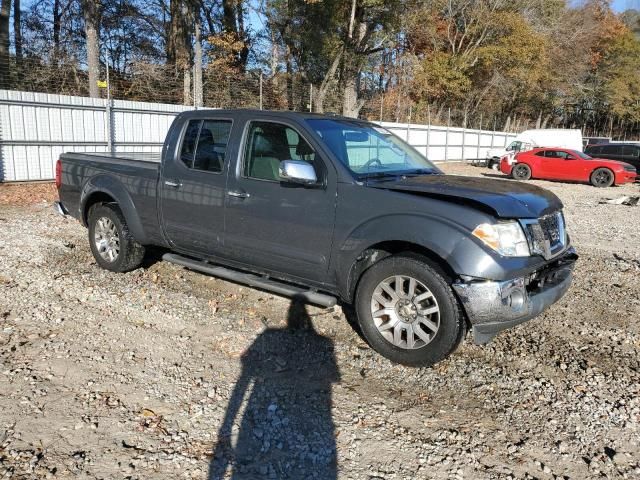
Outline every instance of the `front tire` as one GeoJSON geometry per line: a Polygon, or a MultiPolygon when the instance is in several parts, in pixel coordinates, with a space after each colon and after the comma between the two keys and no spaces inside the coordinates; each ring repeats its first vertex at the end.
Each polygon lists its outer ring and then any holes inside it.
{"type": "Polygon", "coordinates": [[[531,169],[528,165],[519,163],[518,163],[513,166],[511,173],[512,178],[518,180],[529,180],[532,174],[531,169]]]}
{"type": "Polygon", "coordinates": [[[88,216],[88,228],[90,248],[95,259],[99,266],[107,270],[120,273],[133,270],[141,266],[145,253],[145,247],[135,241],[129,230],[124,217],[117,205],[111,204],[95,204],[91,209],[88,216]]]}
{"type": "Polygon", "coordinates": [[[615,177],[612,171],[607,168],[599,168],[594,170],[590,178],[590,183],[594,186],[599,188],[603,188],[610,187],[614,182],[615,177]]]}
{"type": "Polygon", "coordinates": [[[465,334],[465,323],[452,289],[441,274],[425,262],[418,259],[401,256],[392,256],[380,261],[364,273],[357,288],[355,306],[358,322],[364,337],[373,349],[391,361],[409,366],[422,367],[433,365],[447,357],[459,344],[465,334]]]}

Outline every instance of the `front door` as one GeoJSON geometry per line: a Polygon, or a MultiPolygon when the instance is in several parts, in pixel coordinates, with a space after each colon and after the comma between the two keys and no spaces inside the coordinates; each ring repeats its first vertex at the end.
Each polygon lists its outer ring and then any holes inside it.
{"type": "Polygon", "coordinates": [[[227,148],[232,122],[225,119],[193,119],[184,127],[176,158],[165,158],[160,186],[162,221],[166,237],[175,248],[199,253],[215,255],[221,253],[224,227],[224,196],[226,180],[226,167],[229,155],[227,148]]]}
{"type": "Polygon", "coordinates": [[[575,158],[570,153],[559,150],[548,150],[544,151],[545,155],[541,162],[542,167],[540,177],[544,178],[561,180],[570,178],[570,166],[567,162],[575,160],[575,158]]]}
{"type": "Polygon", "coordinates": [[[277,121],[250,121],[246,128],[238,166],[234,175],[230,171],[228,183],[225,240],[225,248],[231,258],[267,271],[279,272],[325,283],[330,255],[336,204],[336,183],[335,172],[328,163],[323,162],[310,143],[295,126],[277,121]],[[311,163],[315,169],[318,182],[314,185],[297,185],[281,181],[279,175],[280,163],[285,160],[301,160],[311,163]]]}

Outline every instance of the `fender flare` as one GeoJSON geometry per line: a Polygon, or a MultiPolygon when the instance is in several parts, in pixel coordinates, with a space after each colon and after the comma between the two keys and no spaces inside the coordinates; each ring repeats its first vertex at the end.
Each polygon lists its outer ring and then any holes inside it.
{"type": "MultiPolygon", "coordinates": [[[[357,281],[366,268],[358,273],[357,265],[367,252],[381,244],[399,243],[415,245],[422,251],[427,251],[447,266],[449,271],[456,275],[466,271],[465,265],[460,263],[458,256],[452,254],[462,248],[480,252],[486,256],[484,251],[470,239],[470,235],[462,226],[444,219],[418,214],[394,214],[371,219],[361,224],[351,231],[345,239],[340,241],[336,254],[336,278],[341,297],[348,300],[352,297],[357,281]]],[[[373,258],[369,266],[385,256],[373,258]]]]}
{"type": "Polygon", "coordinates": [[[138,213],[131,197],[131,196],[122,183],[112,176],[104,174],[90,178],[84,186],[81,193],[80,208],[82,216],[82,223],[87,227],[88,215],[88,209],[93,204],[92,199],[99,194],[105,194],[111,197],[123,213],[129,229],[136,241],[142,244],[147,244],[147,238],[138,213]]]}

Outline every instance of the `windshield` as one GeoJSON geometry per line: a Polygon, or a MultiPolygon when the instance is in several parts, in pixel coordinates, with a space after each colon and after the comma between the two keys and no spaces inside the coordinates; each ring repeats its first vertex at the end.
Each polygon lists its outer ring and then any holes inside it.
{"type": "Polygon", "coordinates": [[[592,159],[592,157],[585,153],[578,151],[572,150],[570,152],[577,156],[581,157],[580,158],[588,160],[588,159],[592,159]]]}
{"type": "Polygon", "coordinates": [[[442,173],[438,168],[401,139],[382,127],[357,121],[352,121],[341,119],[309,119],[308,123],[324,141],[343,164],[359,177],[394,175],[442,173]]]}

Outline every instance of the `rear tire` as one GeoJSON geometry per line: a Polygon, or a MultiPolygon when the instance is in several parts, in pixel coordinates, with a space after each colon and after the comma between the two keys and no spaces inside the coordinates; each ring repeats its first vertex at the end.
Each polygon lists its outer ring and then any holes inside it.
{"type": "Polygon", "coordinates": [[[590,177],[590,182],[594,187],[603,188],[610,187],[614,182],[615,177],[612,171],[607,168],[602,167],[597,169],[593,171],[590,177]]]}
{"type": "Polygon", "coordinates": [[[145,247],[137,242],[130,233],[124,217],[118,206],[113,204],[97,204],[91,207],[88,217],[88,230],[90,247],[93,255],[99,266],[107,270],[120,273],[133,270],[141,266],[145,253],[145,247]]]}
{"type": "Polygon", "coordinates": [[[532,174],[531,169],[527,164],[518,163],[513,166],[511,173],[512,178],[518,180],[525,180],[525,181],[530,179],[532,174]]]}
{"type": "Polygon", "coordinates": [[[430,366],[442,360],[452,353],[464,337],[465,329],[464,319],[452,290],[442,275],[423,260],[401,256],[393,256],[384,259],[371,267],[363,274],[356,292],[355,307],[358,323],[365,339],[374,350],[391,361],[409,366],[420,367],[430,366]]]}

